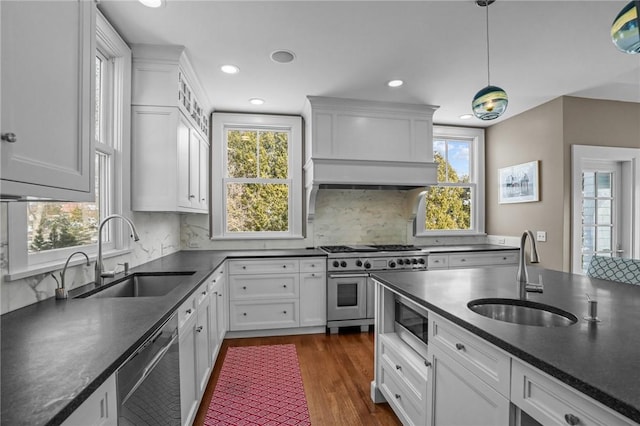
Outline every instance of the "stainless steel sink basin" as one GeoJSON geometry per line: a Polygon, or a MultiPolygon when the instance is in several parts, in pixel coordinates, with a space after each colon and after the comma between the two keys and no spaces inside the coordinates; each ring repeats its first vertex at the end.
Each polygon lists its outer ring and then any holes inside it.
{"type": "Polygon", "coordinates": [[[98,288],[78,296],[80,298],[108,298],[131,297],[158,297],[163,296],[171,291],[188,276],[193,275],[196,271],[187,271],[185,272],[157,273],[153,274],[141,273],[132,274],[119,281],[98,288]]]}
{"type": "Polygon", "coordinates": [[[478,314],[496,320],[517,324],[544,327],[556,327],[569,326],[577,322],[578,318],[571,313],[552,306],[526,300],[514,299],[488,298],[470,301],[467,305],[469,309],[478,314]]]}

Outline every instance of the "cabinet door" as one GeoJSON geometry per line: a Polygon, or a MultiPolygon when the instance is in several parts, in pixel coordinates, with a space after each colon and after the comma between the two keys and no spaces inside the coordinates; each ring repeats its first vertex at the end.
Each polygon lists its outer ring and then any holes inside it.
{"type": "Polygon", "coordinates": [[[208,210],[208,193],[209,171],[209,146],[204,139],[199,138],[198,175],[197,173],[199,195],[198,208],[201,210],[208,210]]]}
{"type": "Polygon", "coordinates": [[[218,333],[218,317],[217,308],[218,298],[216,282],[218,278],[215,278],[210,281],[209,286],[210,307],[208,332],[209,334],[209,344],[210,350],[209,354],[210,360],[210,365],[214,366],[219,350],[221,341],[219,340],[218,333]]]}
{"type": "Polygon", "coordinates": [[[87,425],[110,426],[116,426],[118,423],[117,406],[116,383],[115,374],[108,379],[61,424],[64,426],[83,426],[87,425]]]}
{"type": "Polygon", "coordinates": [[[218,339],[219,345],[222,345],[224,338],[229,327],[228,308],[228,300],[225,283],[224,279],[219,279],[217,283],[216,291],[217,295],[217,304],[216,309],[218,333],[218,339]]]}
{"type": "Polygon", "coordinates": [[[179,330],[180,386],[181,416],[182,426],[191,425],[197,409],[198,397],[196,378],[196,323],[195,316],[191,316],[183,326],[179,330]]]}
{"type": "Polygon", "coordinates": [[[95,2],[78,0],[65,2],[39,2],[21,1],[1,2],[1,85],[2,89],[0,130],[2,134],[15,134],[15,142],[1,141],[1,165],[2,191],[4,195],[46,197],[77,201],[91,201],[94,197],[94,151],[95,43],[95,2]]]}
{"type": "Polygon", "coordinates": [[[300,326],[326,326],[326,273],[312,272],[310,273],[300,273],[300,326]]]}
{"type": "Polygon", "coordinates": [[[432,354],[432,373],[428,400],[432,403],[428,405],[430,422],[431,426],[444,426],[457,425],[482,426],[509,425],[509,400],[500,394],[442,351],[435,345],[430,345],[429,350],[432,354]]]}
{"type": "Polygon", "coordinates": [[[191,133],[189,125],[185,118],[180,114],[177,131],[178,135],[177,142],[177,163],[178,169],[177,178],[178,182],[177,199],[178,207],[191,208],[192,202],[190,181],[191,145],[191,133]]]}
{"type": "Polygon", "coordinates": [[[198,292],[202,293],[198,297],[200,298],[197,309],[197,313],[195,329],[196,367],[196,381],[198,393],[196,394],[200,397],[206,388],[211,367],[210,356],[211,348],[209,336],[209,328],[211,312],[211,304],[207,286],[205,283],[198,292]]]}

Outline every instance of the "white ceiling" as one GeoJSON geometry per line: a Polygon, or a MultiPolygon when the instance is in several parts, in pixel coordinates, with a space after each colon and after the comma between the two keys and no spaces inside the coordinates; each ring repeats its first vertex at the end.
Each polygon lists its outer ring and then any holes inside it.
{"type": "Polygon", "coordinates": [[[216,1],[166,0],[166,6],[150,10],[134,0],[101,0],[99,7],[127,42],[184,45],[214,110],[300,114],[306,95],[324,96],[440,105],[434,117],[435,123],[474,126],[488,126],[562,95],[640,102],[640,56],[618,52],[609,38],[610,24],[628,0],[586,1],[532,1],[498,0],[489,9],[491,52],[491,83],[505,89],[509,96],[509,105],[504,116],[495,121],[459,120],[458,116],[470,112],[471,99],[486,83],[485,9],[477,6],[473,0],[414,1],[216,1]],[[271,51],[286,49],[295,52],[296,60],[289,64],[274,63],[270,58],[271,51]],[[241,71],[236,75],[224,75],[218,68],[227,62],[239,66],[241,71]],[[395,89],[388,88],[385,83],[396,78],[403,79],[406,85],[395,89]],[[264,98],[267,103],[258,107],[247,102],[252,97],[264,98]]]}

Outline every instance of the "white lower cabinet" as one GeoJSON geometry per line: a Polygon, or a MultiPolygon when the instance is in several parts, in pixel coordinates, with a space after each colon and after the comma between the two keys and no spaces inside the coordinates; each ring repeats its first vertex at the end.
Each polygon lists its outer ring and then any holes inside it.
{"type": "Polygon", "coordinates": [[[209,330],[209,342],[211,367],[215,364],[226,330],[225,326],[227,309],[225,305],[224,296],[227,293],[224,290],[225,277],[224,272],[224,265],[214,271],[208,279],[208,284],[210,300],[209,330]]]}
{"type": "Polygon", "coordinates": [[[578,392],[557,380],[521,361],[514,359],[512,371],[511,401],[519,408],[543,425],[554,424],[589,426],[597,426],[634,425],[636,424],[614,412],[596,401],[578,392]]]}
{"type": "Polygon", "coordinates": [[[88,425],[105,426],[116,426],[118,422],[117,406],[116,381],[115,375],[112,375],[84,402],[61,424],[64,426],[84,426],[88,425]]]}
{"type": "Polygon", "coordinates": [[[326,258],[312,258],[241,259],[229,261],[229,331],[245,331],[293,328],[311,326],[324,326],[326,322],[326,258]]]}
{"type": "Polygon", "coordinates": [[[197,291],[196,321],[195,328],[196,379],[198,400],[202,395],[206,388],[212,368],[210,355],[211,347],[209,328],[212,315],[211,302],[209,294],[208,283],[203,283],[197,291]]]}
{"type": "Polygon", "coordinates": [[[380,390],[401,420],[403,424],[421,426],[426,424],[427,404],[428,363],[407,345],[394,333],[379,335],[380,377],[380,390]]]}
{"type": "Polygon", "coordinates": [[[196,327],[195,296],[191,296],[179,309],[179,348],[180,370],[180,390],[181,412],[181,421],[183,426],[191,425],[196,414],[198,403],[198,389],[196,381],[197,374],[196,347],[196,327]]]}
{"type": "Polygon", "coordinates": [[[454,425],[485,426],[508,425],[510,416],[510,404],[509,400],[438,348],[437,345],[430,345],[432,368],[430,391],[429,424],[433,426],[449,426],[454,425]]]}

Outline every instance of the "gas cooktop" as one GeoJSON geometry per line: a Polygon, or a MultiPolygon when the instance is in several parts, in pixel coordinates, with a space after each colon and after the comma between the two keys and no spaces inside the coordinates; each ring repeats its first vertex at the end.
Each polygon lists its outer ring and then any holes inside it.
{"type": "Polygon", "coordinates": [[[410,251],[420,251],[420,248],[410,245],[388,244],[390,245],[345,245],[325,246],[321,246],[320,249],[328,253],[351,253],[374,252],[410,251]]]}

